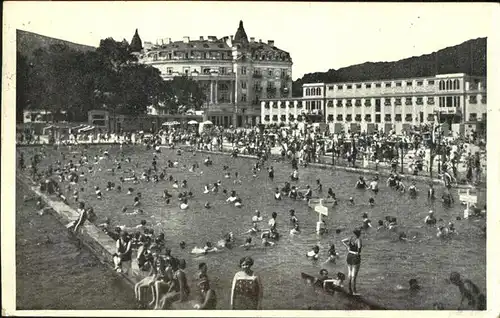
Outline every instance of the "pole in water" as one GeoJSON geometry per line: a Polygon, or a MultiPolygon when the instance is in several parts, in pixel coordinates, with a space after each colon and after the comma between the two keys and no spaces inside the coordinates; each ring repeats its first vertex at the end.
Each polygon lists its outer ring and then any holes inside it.
{"type": "Polygon", "coordinates": [[[318,213],[319,217],[316,227],[316,230],[317,234],[321,234],[324,229],[324,224],[322,221],[322,215],[328,216],[328,208],[324,206],[323,205],[323,199],[321,199],[318,205],[315,206],[315,211],[318,213]]]}

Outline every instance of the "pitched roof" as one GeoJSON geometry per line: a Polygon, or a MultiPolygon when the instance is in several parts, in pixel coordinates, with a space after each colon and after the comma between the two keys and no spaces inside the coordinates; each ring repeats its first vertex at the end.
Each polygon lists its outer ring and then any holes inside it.
{"type": "Polygon", "coordinates": [[[140,52],[142,49],[142,41],[138,34],[138,29],[136,29],[135,33],[131,41],[130,48],[132,52],[140,52]]]}
{"type": "Polygon", "coordinates": [[[172,50],[176,51],[189,50],[228,50],[230,51],[231,49],[226,42],[219,40],[215,41],[203,40],[194,40],[187,43],[183,41],[176,41],[166,44],[155,46],[152,47],[151,51],[172,50]]]}
{"type": "Polygon", "coordinates": [[[243,26],[243,22],[240,20],[239,26],[234,37],[234,38],[233,42],[238,43],[245,45],[246,45],[249,43],[248,38],[243,26]]]}

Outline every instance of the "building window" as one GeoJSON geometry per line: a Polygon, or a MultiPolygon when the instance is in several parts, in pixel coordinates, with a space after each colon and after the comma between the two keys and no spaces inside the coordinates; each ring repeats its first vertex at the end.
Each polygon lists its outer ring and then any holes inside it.
{"type": "Polygon", "coordinates": [[[278,109],[277,103],[278,102],[272,102],[272,107],[276,109],[277,107],[278,109]]]}
{"type": "Polygon", "coordinates": [[[316,95],[321,95],[321,88],[317,88],[316,91],[316,95]]]}
{"type": "Polygon", "coordinates": [[[334,115],[330,114],[329,114],[327,118],[328,122],[333,122],[334,120],[334,115]]]}
{"type": "Polygon", "coordinates": [[[327,105],[327,107],[331,107],[329,108],[333,107],[333,100],[328,100],[327,105]]]}
{"type": "Polygon", "coordinates": [[[396,98],[395,101],[395,105],[398,106],[402,105],[401,98],[396,98]]]}
{"type": "Polygon", "coordinates": [[[286,69],[282,69],[281,72],[281,77],[284,78],[287,76],[287,70],[286,69]]]}
{"type": "Polygon", "coordinates": [[[308,87],[306,90],[306,96],[309,96],[310,94],[310,90],[308,87]]]}
{"type": "Polygon", "coordinates": [[[414,84],[410,81],[407,81],[406,84],[407,87],[410,87],[414,84]]]}
{"type": "Polygon", "coordinates": [[[352,85],[346,85],[346,89],[352,89],[352,85]]]}
{"type": "Polygon", "coordinates": [[[427,121],[432,122],[434,121],[434,114],[428,114],[427,119],[427,121]]]}
{"type": "Polygon", "coordinates": [[[406,114],[405,117],[405,121],[408,122],[412,122],[413,119],[412,116],[413,118],[412,114],[406,114]]]}
{"type": "Polygon", "coordinates": [[[375,121],[376,123],[380,123],[381,121],[381,115],[380,114],[376,114],[375,117],[375,121]]]}
{"type": "Polygon", "coordinates": [[[391,99],[389,98],[385,98],[384,101],[384,106],[391,106],[391,99]]]}
{"type": "Polygon", "coordinates": [[[247,84],[246,81],[241,81],[241,87],[242,89],[246,89],[247,88],[247,84]]]}
{"type": "Polygon", "coordinates": [[[172,67],[168,67],[167,70],[167,74],[170,75],[173,73],[173,68],[172,67]]]}
{"type": "Polygon", "coordinates": [[[294,121],[295,119],[294,115],[292,114],[290,114],[289,117],[289,121],[294,121]]]}
{"type": "Polygon", "coordinates": [[[481,100],[482,105],[483,104],[486,104],[487,102],[486,96],[483,96],[481,100]]]}
{"type": "Polygon", "coordinates": [[[432,105],[434,105],[434,97],[427,97],[427,104],[432,105]]]}
{"type": "Polygon", "coordinates": [[[361,87],[362,89],[362,84],[356,84],[356,88],[360,89],[361,87]]]}
{"type": "Polygon", "coordinates": [[[280,104],[280,108],[284,108],[282,109],[286,108],[286,104],[285,101],[281,101],[280,104]]]}
{"type": "Polygon", "coordinates": [[[269,103],[265,102],[264,104],[264,108],[267,109],[269,109],[270,108],[269,103]]]}
{"type": "Polygon", "coordinates": [[[469,116],[469,121],[477,121],[477,113],[470,113],[469,116]]]}
{"type": "Polygon", "coordinates": [[[328,86],[328,89],[329,91],[334,90],[334,86],[328,86]]]}
{"type": "Polygon", "coordinates": [[[371,105],[371,99],[365,99],[365,105],[366,107],[370,107],[371,105]]]}
{"type": "Polygon", "coordinates": [[[405,100],[405,105],[412,105],[412,98],[410,97],[406,97],[405,100]]]}
{"type": "Polygon", "coordinates": [[[339,90],[343,90],[343,85],[337,85],[337,89],[339,90]]]}
{"type": "Polygon", "coordinates": [[[246,75],[247,73],[247,68],[245,67],[241,67],[241,73],[242,75],[246,75]]]}
{"type": "Polygon", "coordinates": [[[282,115],[281,114],[280,119],[282,122],[286,121],[286,115],[282,115]]]}
{"type": "Polygon", "coordinates": [[[366,83],[368,84],[365,84],[366,89],[367,88],[371,88],[371,84],[370,83],[366,83]]]}
{"type": "Polygon", "coordinates": [[[297,108],[302,108],[303,106],[303,105],[302,101],[298,101],[297,106],[297,108]]]}
{"type": "Polygon", "coordinates": [[[402,120],[402,115],[400,114],[396,114],[395,117],[395,121],[397,122],[401,122],[402,120]]]}
{"type": "Polygon", "coordinates": [[[278,115],[273,115],[272,118],[273,121],[278,121],[278,115]]]}
{"type": "Polygon", "coordinates": [[[359,107],[360,105],[361,107],[361,100],[357,99],[356,101],[355,99],[355,106],[359,107]]]}
{"type": "Polygon", "coordinates": [[[453,98],[451,96],[447,96],[446,99],[446,107],[453,107],[453,98]]]}
{"type": "Polygon", "coordinates": [[[342,122],[343,120],[343,115],[342,114],[338,114],[337,117],[337,121],[342,122]]]}
{"type": "Polygon", "coordinates": [[[470,96],[469,99],[469,103],[472,104],[477,104],[477,96],[470,96]]]}
{"type": "Polygon", "coordinates": [[[346,120],[347,122],[351,122],[352,120],[352,114],[347,114],[346,116],[346,120]]]}
{"type": "Polygon", "coordinates": [[[219,72],[221,75],[225,75],[226,73],[226,68],[225,67],[221,67],[219,68],[219,72]]]}
{"type": "Polygon", "coordinates": [[[385,85],[385,87],[390,87],[393,85],[389,82],[386,82],[385,85]]]}
{"type": "Polygon", "coordinates": [[[346,107],[352,107],[352,100],[348,99],[347,101],[346,99],[346,107]]]}
{"type": "Polygon", "coordinates": [[[376,83],[375,86],[376,88],[380,88],[381,86],[381,84],[380,83],[376,83]]]}
{"type": "Polygon", "coordinates": [[[385,114],[384,119],[385,122],[390,122],[392,121],[392,117],[391,114],[385,114]]]}
{"type": "Polygon", "coordinates": [[[418,105],[422,105],[423,103],[423,98],[421,97],[417,97],[416,104],[418,105]]]}
{"type": "Polygon", "coordinates": [[[365,121],[367,122],[371,122],[371,114],[366,114],[365,117],[365,121]]]}
{"type": "Polygon", "coordinates": [[[343,101],[341,100],[337,100],[336,106],[339,107],[343,107],[343,101]]]}
{"type": "Polygon", "coordinates": [[[423,81],[417,81],[417,86],[423,86],[423,81]]]}
{"type": "Polygon", "coordinates": [[[355,121],[357,122],[361,122],[362,121],[361,114],[356,114],[355,117],[355,121]]]}
{"type": "Polygon", "coordinates": [[[270,117],[269,115],[265,115],[264,118],[265,121],[269,121],[270,117]]]}
{"type": "Polygon", "coordinates": [[[394,83],[397,84],[394,86],[398,87],[401,87],[403,85],[401,84],[403,83],[399,82],[394,83]]]}

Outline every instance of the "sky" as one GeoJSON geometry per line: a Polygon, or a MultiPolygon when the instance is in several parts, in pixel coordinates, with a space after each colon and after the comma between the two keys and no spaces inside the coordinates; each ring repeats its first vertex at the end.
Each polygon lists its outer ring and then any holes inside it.
{"type": "Polygon", "coordinates": [[[478,3],[380,3],[260,2],[74,2],[24,2],[4,2],[4,13],[11,17],[8,27],[12,30],[20,29],[83,44],[98,46],[100,39],[112,37],[116,40],[128,39],[129,43],[137,27],[142,41],[156,42],[157,38],[170,38],[181,41],[183,36],[197,38],[211,35],[219,37],[234,35],[241,19],[244,23],[247,36],[265,41],[274,40],[276,46],[290,53],[293,61],[293,80],[301,77],[306,73],[335,69],[365,62],[392,61],[433,52],[446,47],[456,45],[470,39],[489,36],[491,28],[492,4],[478,3]]]}

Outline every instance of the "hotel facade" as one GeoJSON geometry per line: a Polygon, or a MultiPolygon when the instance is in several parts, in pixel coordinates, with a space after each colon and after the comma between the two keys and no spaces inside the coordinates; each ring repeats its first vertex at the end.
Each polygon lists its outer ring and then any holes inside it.
{"type": "Polygon", "coordinates": [[[369,133],[381,129],[387,132],[393,129],[398,133],[408,129],[412,126],[438,121],[447,125],[450,130],[460,124],[466,129],[476,129],[478,124],[486,121],[487,106],[486,95],[486,78],[460,74],[443,74],[430,77],[342,83],[308,83],[303,85],[303,94],[302,98],[284,99],[266,99],[261,102],[261,115],[263,124],[288,124],[303,120],[306,115],[314,122],[321,122],[329,124],[330,131],[337,133],[350,131],[355,132],[365,131],[369,133]]]}
{"type": "MultiPolygon", "coordinates": [[[[158,68],[164,80],[171,80],[177,76],[186,76],[198,82],[204,90],[207,98],[203,106],[204,120],[211,120],[215,125],[242,127],[248,125],[256,125],[260,123],[261,115],[260,107],[262,99],[271,98],[287,98],[291,97],[292,75],[292,60],[289,53],[277,48],[273,40],[269,40],[265,43],[252,37],[248,38],[241,21],[234,37],[228,36],[219,39],[215,36],[201,37],[195,40],[185,36],[182,41],[173,41],[169,38],[159,39],[156,44],[144,41],[144,47],[138,55],[138,62],[158,68]]],[[[162,115],[161,107],[151,108],[151,114],[162,115]]]]}

